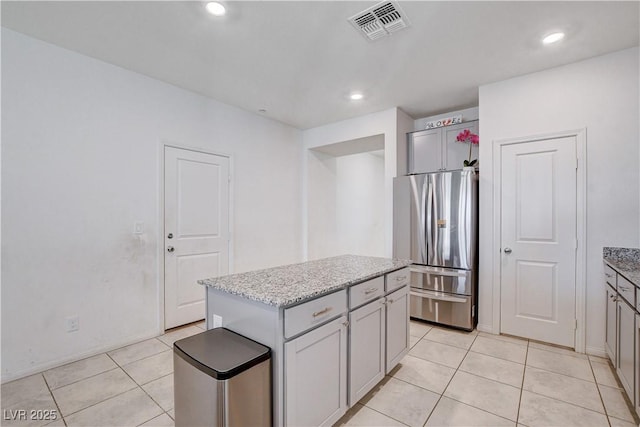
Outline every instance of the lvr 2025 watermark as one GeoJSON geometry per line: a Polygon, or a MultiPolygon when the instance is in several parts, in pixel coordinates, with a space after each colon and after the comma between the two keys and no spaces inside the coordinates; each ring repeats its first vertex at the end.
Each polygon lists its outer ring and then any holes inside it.
{"type": "Polygon", "coordinates": [[[3,420],[13,420],[11,421],[29,420],[52,421],[58,419],[58,411],[54,409],[34,409],[30,410],[22,409],[9,410],[5,409],[3,412],[3,420]]]}

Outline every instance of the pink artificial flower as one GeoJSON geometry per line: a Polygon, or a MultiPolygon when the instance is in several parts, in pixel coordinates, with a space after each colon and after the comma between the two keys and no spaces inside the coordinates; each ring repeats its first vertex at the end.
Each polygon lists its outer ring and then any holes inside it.
{"type": "Polygon", "coordinates": [[[470,132],[467,128],[458,134],[456,138],[456,141],[461,142],[467,142],[471,144],[478,145],[479,143],[479,136],[470,132]]]}
{"type": "Polygon", "coordinates": [[[459,142],[466,142],[470,135],[470,131],[467,129],[464,130],[458,134],[456,140],[459,142]]]}

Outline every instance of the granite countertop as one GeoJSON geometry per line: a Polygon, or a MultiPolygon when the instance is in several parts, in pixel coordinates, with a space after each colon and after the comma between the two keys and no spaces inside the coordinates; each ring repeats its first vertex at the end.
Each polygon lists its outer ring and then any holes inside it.
{"type": "Polygon", "coordinates": [[[637,287],[640,288],[640,248],[629,248],[603,247],[603,258],[605,262],[637,287]]]}
{"type": "Polygon", "coordinates": [[[412,261],[385,258],[348,255],[334,257],[301,263],[201,280],[197,283],[251,300],[278,307],[284,307],[347,287],[352,285],[410,265],[412,261]]]}

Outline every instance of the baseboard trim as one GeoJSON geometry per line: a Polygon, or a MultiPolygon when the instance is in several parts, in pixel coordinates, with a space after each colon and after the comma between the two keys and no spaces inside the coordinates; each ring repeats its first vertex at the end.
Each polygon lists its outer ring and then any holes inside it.
{"type": "Polygon", "coordinates": [[[122,342],[99,347],[95,347],[81,353],[61,358],[51,361],[32,366],[27,369],[14,372],[3,373],[0,382],[2,384],[19,379],[74,362],[103,353],[118,349],[132,344],[159,336],[156,332],[149,334],[145,334],[135,337],[130,338],[122,342]]]}
{"type": "Polygon", "coordinates": [[[481,324],[479,323],[476,328],[478,331],[487,333],[494,334],[492,325],[488,324],[481,324]]]}
{"type": "Polygon", "coordinates": [[[586,349],[586,354],[601,357],[606,358],[608,357],[604,347],[597,347],[587,346],[586,349]]]}

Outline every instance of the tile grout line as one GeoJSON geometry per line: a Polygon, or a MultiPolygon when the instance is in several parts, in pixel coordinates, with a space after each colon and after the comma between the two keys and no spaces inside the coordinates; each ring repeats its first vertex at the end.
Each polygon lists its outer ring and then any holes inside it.
{"type": "Polygon", "coordinates": [[[591,360],[589,358],[589,367],[594,378],[594,382],[596,383],[596,387],[603,409],[605,412],[605,417],[607,418],[607,422],[610,427],[611,425],[611,421],[610,421],[608,412],[600,389],[600,385],[599,385],[594,372],[591,360]]]}
{"type": "MultiPolygon", "coordinates": [[[[116,394],[100,401],[92,404],[73,412],[67,415],[69,416],[77,414],[80,412],[97,405],[111,399],[126,393],[133,390],[137,387],[140,388],[140,386],[130,377],[126,371],[120,367],[119,366],[116,368],[112,369],[106,372],[110,372],[114,370],[119,369],[132,380],[135,386],[135,387],[129,389],[122,392],[116,394]]],[[[106,353],[105,353],[109,358],[110,356],[106,353]]],[[[66,421],[65,419],[65,423],[66,425],[66,421]]]]}
{"type": "MultiPolygon", "coordinates": [[[[167,346],[164,342],[160,340],[156,337],[157,338],[151,338],[158,341],[168,348],[166,349],[158,352],[147,356],[141,357],[143,358],[133,360],[122,365],[115,360],[110,354],[106,353],[113,361],[117,366],[122,368],[124,366],[143,360],[153,357],[164,352],[172,350],[172,347],[167,346]]],[[[116,351],[121,349],[116,349],[118,350],[113,350],[116,351]]]]}
{"type": "Polygon", "coordinates": [[[40,373],[42,377],[53,401],[56,406],[57,412],[60,416],[63,422],[64,426],[67,426],[66,420],[65,420],[57,401],[49,384],[45,376],[44,377],[44,372],[40,373]]]}
{"type": "MultiPolygon", "coordinates": [[[[87,380],[112,371],[117,369],[121,369],[120,365],[115,364],[117,365],[106,370],[83,378],[55,388],[51,388],[51,391],[53,395],[53,390],[59,390],[71,385],[76,384],[85,380],[87,380]]],[[[101,353],[105,355],[107,354],[105,353],[101,353]]],[[[45,376],[45,380],[46,382],[46,378],[45,376]]]]}
{"type": "Polygon", "coordinates": [[[531,341],[527,340],[527,344],[526,348],[527,348],[525,355],[524,366],[521,385],[520,388],[520,396],[518,402],[518,406],[516,418],[516,424],[519,424],[521,406],[524,387],[524,381],[526,373],[527,362],[530,342],[531,341]]]}
{"type": "MultiPolygon", "coordinates": [[[[445,397],[483,412],[487,413],[493,416],[501,418],[508,421],[513,422],[517,425],[517,419],[518,413],[516,416],[516,421],[510,419],[498,414],[492,412],[486,409],[478,407],[466,402],[464,402],[449,396],[445,397]]],[[[467,353],[461,362],[459,366],[454,375],[459,371],[470,375],[490,381],[493,381],[498,383],[516,388],[515,386],[498,381],[488,378],[469,372],[459,369],[469,353],[483,354],[471,351],[471,347],[475,341],[475,337],[471,345],[467,351],[467,353]]],[[[509,360],[503,359],[499,359],[502,360],[507,361],[509,360]]],[[[452,378],[447,386],[448,387],[453,377],[452,378]]],[[[442,396],[444,398],[444,390],[442,396]]],[[[476,338],[478,335],[476,333],[476,338]]]]}
{"type": "Polygon", "coordinates": [[[458,365],[453,374],[447,383],[443,390],[426,420],[422,427],[425,427],[428,422],[440,402],[451,382],[457,373],[461,364],[462,364],[464,360],[467,356],[469,352],[471,347],[476,340],[478,336],[477,332],[471,344],[467,350],[464,356],[458,365]]]}
{"type": "MultiPolygon", "coordinates": [[[[151,399],[153,403],[157,405],[163,412],[166,412],[154,399],[143,389],[141,385],[140,385],[130,376],[128,372],[126,372],[121,366],[120,368],[133,382],[136,386],[138,388],[146,395],[151,399]]],[[[152,418],[146,420],[139,424],[137,425],[139,426],[155,418],[156,417],[152,417],[152,418]]],[[[117,364],[110,355],[107,354],[108,358],[109,357],[117,364]]],[[[119,395],[135,389],[135,388],[132,389],[127,391],[123,393],[120,393],[119,395]]],[[[103,402],[109,399],[106,399],[101,402],[103,402]]],[[[145,360],[143,359],[145,358],[141,359],[139,360],[145,360]]]]}

